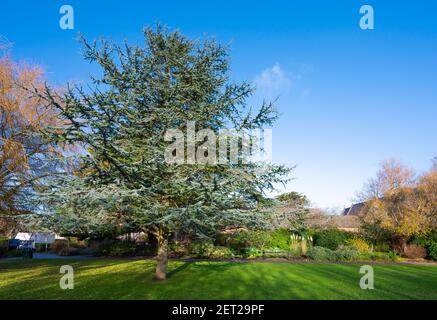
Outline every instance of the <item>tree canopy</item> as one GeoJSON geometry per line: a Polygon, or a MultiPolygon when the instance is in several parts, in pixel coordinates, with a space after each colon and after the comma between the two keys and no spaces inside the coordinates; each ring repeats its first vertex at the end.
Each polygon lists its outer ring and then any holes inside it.
{"type": "MultiPolygon", "coordinates": [[[[239,162],[228,161],[212,163],[170,163],[164,158],[170,143],[164,138],[168,129],[178,129],[186,133],[190,124],[194,124],[195,130],[209,129],[218,134],[221,129],[231,128],[252,138],[252,131],[272,125],[277,116],[273,103],[264,102],[259,108],[247,108],[247,99],[254,91],[249,83],[236,84],[230,81],[228,49],[211,40],[191,41],[178,32],[170,32],[159,26],[144,29],[145,47],[129,44],[119,45],[106,41],[90,43],[83,39],[85,59],[98,64],[103,72],[101,77],[92,79],[92,86],[70,86],[62,96],[48,88],[40,96],[58,111],[62,124],[45,131],[53,143],[64,143],[83,147],[73,160],[78,166],[74,175],[67,175],[55,180],[44,196],[46,206],[53,209],[52,222],[81,226],[88,232],[105,225],[134,230],[146,230],[155,234],[159,243],[159,260],[156,277],[165,279],[167,235],[176,231],[207,238],[221,228],[247,226],[262,226],[268,221],[261,216],[266,213],[257,209],[257,204],[276,183],[285,182],[290,169],[266,162],[241,161],[250,155],[241,150],[238,155],[239,162]]],[[[194,145],[196,157],[204,153],[205,142],[216,144],[216,137],[195,139],[194,145]]],[[[228,152],[225,160],[231,160],[228,152]]],[[[239,141],[241,148],[245,142],[239,141]]],[[[205,152],[215,152],[214,148],[205,152]]],[[[187,144],[184,149],[189,152],[187,144]]]]}
{"type": "Polygon", "coordinates": [[[23,63],[15,63],[7,54],[0,59],[0,223],[5,231],[8,227],[17,225],[16,217],[32,213],[36,210],[31,200],[35,192],[55,170],[56,164],[52,159],[56,149],[55,145],[44,140],[41,134],[41,129],[55,124],[57,120],[54,109],[46,107],[42,99],[34,95],[30,94],[30,90],[41,90],[44,86],[41,69],[35,66],[29,66],[23,63]]]}
{"type": "Polygon", "coordinates": [[[436,230],[437,226],[436,216],[437,200],[436,196],[437,186],[437,170],[432,170],[417,179],[413,179],[413,171],[398,161],[384,162],[381,168],[373,182],[367,190],[370,190],[368,199],[360,215],[362,219],[364,229],[370,236],[374,238],[391,236],[395,245],[401,245],[400,249],[403,250],[403,247],[411,237],[428,233],[436,230]]]}

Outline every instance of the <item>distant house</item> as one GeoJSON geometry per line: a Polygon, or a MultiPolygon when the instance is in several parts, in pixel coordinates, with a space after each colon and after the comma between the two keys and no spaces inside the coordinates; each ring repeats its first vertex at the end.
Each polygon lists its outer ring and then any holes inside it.
{"type": "Polygon", "coordinates": [[[352,205],[351,207],[345,208],[342,214],[342,215],[347,216],[358,216],[364,207],[366,203],[364,202],[360,202],[362,203],[357,203],[352,205]]]}
{"type": "Polygon", "coordinates": [[[344,231],[353,232],[358,232],[360,227],[360,220],[358,216],[350,215],[331,214],[327,214],[322,210],[312,208],[306,218],[306,223],[309,228],[317,229],[336,228],[344,231]]]}

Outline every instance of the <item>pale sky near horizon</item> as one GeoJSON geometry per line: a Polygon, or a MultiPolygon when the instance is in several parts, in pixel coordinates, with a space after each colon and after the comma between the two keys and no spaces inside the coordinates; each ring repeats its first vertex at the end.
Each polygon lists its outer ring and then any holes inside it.
{"type": "Polygon", "coordinates": [[[389,158],[400,159],[419,173],[430,168],[432,156],[437,155],[436,123],[437,115],[437,1],[347,0],[331,2],[325,1],[190,1],[142,2],[130,0],[120,1],[60,1],[46,0],[26,2],[2,0],[0,15],[0,36],[12,43],[11,51],[13,58],[43,65],[51,82],[64,85],[67,81],[89,82],[88,74],[96,70],[80,56],[80,46],[75,39],[79,30],[89,39],[104,36],[117,41],[141,42],[141,28],[159,21],[191,38],[214,37],[221,43],[230,44],[231,78],[235,81],[251,80],[259,89],[250,102],[279,97],[277,105],[282,116],[273,129],[273,162],[297,167],[293,172],[294,179],[285,189],[305,193],[316,206],[342,208],[349,205],[353,196],[376,171],[380,161],[389,158]],[[64,4],[70,4],[75,9],[75,30],[62,30],[59,26],[59,8],[64,4]],[[360,15],[359,10],[363,4],[372,4],[375,14],[375,30],[361,30],[359,26],[360,15]]]}

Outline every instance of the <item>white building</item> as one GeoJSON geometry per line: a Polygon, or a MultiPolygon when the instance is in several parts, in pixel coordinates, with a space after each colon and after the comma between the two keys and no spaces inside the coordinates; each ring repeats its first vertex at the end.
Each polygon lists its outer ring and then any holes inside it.
{"type": "Polygon", "coordinates": [[[34,249],[35,248],[35,244],[46,244],[46,245],[54,243],[56,239],[66,239],[53,233],[33,233],[19,232],[14,238],[14,239],[22,241],[32,241],[32,245],[34,249]]]}

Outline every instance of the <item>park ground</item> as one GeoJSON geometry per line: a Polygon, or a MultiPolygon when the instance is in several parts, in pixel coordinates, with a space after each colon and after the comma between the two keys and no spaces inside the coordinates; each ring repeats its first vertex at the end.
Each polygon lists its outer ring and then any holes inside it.
{"type": "Polygon", "coordinates": [[[374,290],[362,290],[359,285],[361,264],[315,264],[293,263],[267,263],[255,262],[249,263],[227,262],[194,262],[170,261],[168,279],[162,283],[153,280],[155,262],[144,260],[105,260],[8,260],[0,261],[0,299],[282,299],[286,300],[305,299],[437,299],[437,266],[382,264],[371,265],[374,269],[374,290]],[[74,290],[61,290],[59,284],[61,278],[60,267],[67,264],[74,268],[74,290]]]}

